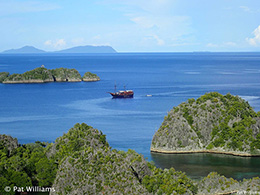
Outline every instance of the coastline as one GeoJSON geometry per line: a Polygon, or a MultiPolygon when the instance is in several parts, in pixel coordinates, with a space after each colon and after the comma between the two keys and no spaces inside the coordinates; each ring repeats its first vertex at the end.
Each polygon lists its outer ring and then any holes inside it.
{"type": "Polygon", "coordinates": [[[61,80],[37,80],[31,79],[33,80],[28,80],[12,81],[5,81],[1,83],[4,84],[33,84],[46,83],[59,82],[57,83],[66,82],[93,82],[100,81],[100,79],[87,79],[81,80],[77,79],[61,80]]]}
{"type": "Polygon", "coordinates": [[[6,84],[21,84],[36,83],[46,83],[55,82],[52,80],[40,80],[33,79],[29,80],[25,80],[13,81],[4,81],[1,83],[6,84]]]}
{"type": "Polygon", "coordinates": [[[174,150],[168,150],[156,149],[151,147],[150,150],[150,152],[158,153],[169,154],[184,154],[201,153],[205,153],[220,154],[236,156],[245,157],[260,157],[260,154],[241,153],[237,152],[230,152],[215,150],[195,150],[189,151],[185,150],[181,151],[180,149],[180,151],[174,150]]]}
{"type": "Polygon", "coordinates": [[[59,68],[53,69],[46,69],[43,64],[42,66],[26,72],[21,74],[14,74],[10,75],[9,72],[0,72],[0,83],[6,84],[33,83],[40,83],[59,82],[88,82],[99,81],[100,79],[97,75],[90,72],[86,72],[83,77],[80,74],[76,69],[59,68]]]}

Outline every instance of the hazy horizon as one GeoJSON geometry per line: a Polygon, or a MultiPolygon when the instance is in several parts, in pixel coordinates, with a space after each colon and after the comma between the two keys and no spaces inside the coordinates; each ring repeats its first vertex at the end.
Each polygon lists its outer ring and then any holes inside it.
{"type": "Polygon", "coordinates": [[[256,52],[260,51],[260,2],[257,0],[246,1],[242,0],[221,0],[217,1],[195,0],[153,0],[149,1],[141,0],[127,0],[121,1],[117,0],[75,1],[72,3],[67,1],[35,0],[37,1],[26,0],[22,1],[16,0],[12,0],[8,1],[0,0],[0,23],[1,27],[0,36],[1,38],[0,51],[20,48],[26,45],[30,45],[43,50],[50,51],[62,50],[73,47],[85,45],[99,46],[103,45],[110,46],[118,52],[195,52],[199,51],[220,52],[256,52]]]}

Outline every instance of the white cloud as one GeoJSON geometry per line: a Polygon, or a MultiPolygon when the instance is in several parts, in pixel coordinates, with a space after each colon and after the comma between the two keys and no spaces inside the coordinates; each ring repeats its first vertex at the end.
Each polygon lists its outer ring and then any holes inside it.
{"type": "Polygon", "coordinates": [[[157,44],[161,46],[165,44],[164,40],[160,39],[157,35],[154,35],[153,37],[157,42],[157,44]]]}
{"type": "Polygon", "coordinates": [[[63,39],[57,39],[59,40],[51,41],[53,40],[48,40],[44,42],[44,45],[48,46],[55,49],[63,49],[66,45],[66,41],[63,39]]]}
{"type": "Polygon", "coordinates": [[[205,46],[213,48],[219,47],[219,45],[211,43],[209,43],[205,46]]]}
{"type": "Polygon", "coordinates": [[[95,40],[100,40],[101,39],[101,35],[97,35],[92,38],[95,40]]]}
{"type": "Polygon", "coordinates": [[[186,42],[189,42],[190,36],[194,31],[191,27],[191,18],[186,15],[174,15],[177,0],[126,0],[122,1],[116,0],[102,0],[109,6],[116,4],[116,8],[133,23],[127,27],[131,33],[129,36],[135,38],[139,39],[139,47],[147,48],[155,46],[170,46],[176,42],[172,39],[180,39],[186,42]],[[144,39],[140,40],[141,36],[144,39]]]}
{"type": "Polygon", "coordinates": [[[166,14],[158,14],[156,15],[151,13],[141,12],[136,13],[128,16],[130,20],[134,23],[133,27],[138,30],[134,33],[139,35],[139,37],[145,37],[142,43],[143,47],[162,46],[162,45],[169,46],[179,41],[188,43],[193,30],[190,26],[190,18],[187,16],[174,16],[166,14]]]}
{"type": "Polygon", "coordinates": [[[61,48],[67,45],[66,44],[66,43],[64,39],[60,39],[58,40],[54,43],[54,47],[57,48],[61,48]]]}
{"type": "Polygon", "coordinates": [[[134,22],[144,28],[150,28],[154,26],[155,26],[155,25],[154,21],[153,21],[146,17],[142,16],[137,16],[139,17],[134,17],[129,19],[134,22]]]}
{"type": "Polygon", "coordinates": [[[249,44],[253,46],[257,46],[260,45],[260,25],[251,33],[255,36],[252,38],[246,38],[246,40],[249,44]]]}
{"type": "Polygon", "coordinates": [[[156,41],[156,44],[160,46],[164,45],[165,43],[165,41],[157,36],[158,35],[153,35],[145,37],[145,39],[143,40],[148,41],[156,41]]]}
{"type": "Polygon", "coordinates": [[[224,42],[217,44],[213,43],[209,43],[205,46],[207,47],[212,48],[226,48],[230,47],[228,48],[232,47],[236,47],[237,45],[237,43],[229,41],[228,42],[224,42]]]}
{"type": "Polygon", "coordinates": [[[137,10],[147,12],[161,13],[165,13],[167,11],[171,10],[172,7],[176,4],[177,0],[148,0],[150,1],[144,0],[103,0],[102,2],[107,4],[111,4],[122,5],[127,6],[127,9],[125,8],[120,7],[120,9],[126,10],[131,12],[133,10],[137,10]]]}
{"type": "Polygon", "coordinates": [[[243,11],[247,12],[251,12],[251,9],[249,7],[245,6],[240,6],[239,9],[240,7],[243,11]]]}
{"type": "Polygon", "coordinates": [[[50,40],[46,40],[48,41],[44,41],[46,42],[43,44],[48,46],[52,45],[52,41],[50,40]]]}
{"type": "Polygon", "coordinates": [[[53,10],[60,9],[60,6],[54,3],[49,3],[41,1],[31,1],[33,0],[27,1],[10,0],[6,1],[0,0],[0,15],[6,15],[19,13],[38,12],[53,10]]]}
{"type": "Polygon", "coordinates": [[[239,6],[239,8],[243,10],[243,11],[248,13],[255,14],[260,12],[260,8],[259,10],[258,7],[253,7],[243,6],[239,6]]]}
{"type": "Polygon", "coordinates": [[[237,46],[237,44],[233,42],[229,41],[231,42],[226,42],[222,45],[227,46],[231,46],[229,47],[237,46]]]}

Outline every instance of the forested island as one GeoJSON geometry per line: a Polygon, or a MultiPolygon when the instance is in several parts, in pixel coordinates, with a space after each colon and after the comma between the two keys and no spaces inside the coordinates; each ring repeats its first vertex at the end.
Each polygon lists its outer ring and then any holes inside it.
{"type": "Polygon", "coordinates": [[[92,73],[89,72],[85,73],[83,77],[81,77],[80,73],[75,69],[60,68],[54,69],[49,70],[44,67],[40,67],[35,69],[34,70],[28,71],[22,74],[13,74],[11,75],[7,72],[0,72],[0,82],[5,84],[26,83],[37,83],[58,82],[79,82],[84,81],[88,82],[93,81],[99,81],[100,79],[96,74],[92,73]]]}
{"type": "Polygon", "coordinates": [[[256,113],[248,102],[237,96],[234,96],[230,94],[222,95],[216,92],[211,92],[200,97],[196,100],[192,98],[187,101],[182,103],[178,106],[173,108],[164,119],[163,123],[159,129],[155,134],[152,141],[151,148],[151,152],[172,153],[187,153],[204,152],[228,154],[242,156],[260,156],[260,112],[256,113]]]}
{"type": "Polygon", "coordinates": [[[38,192],[50,192],[51,195],[66,194],[74,195],[83,194],[177,194],[228,194],[232,192],[247,191],[260,192],[260,179],[256,178],[240,181],[225,177],[213,172],[198,182],[190,179],[182,172],[171,169],[164,169],[157,168],[151,163],[146,161],[143,156],[132,150],[126,152],[116,150],[111,148],[106,140],[106,136],[100,131],[83,123],[77,124],[62,136],[56,139],[54,143],[37,142],[33,143],[20,145],[17,139],[7,135],[0,135],[0,192],[2,195],[20,192],[15,186],[23,187],[23,192],[30,192],[27,186],[40,186],[35,190],[38,192]],[[10,192],[6,192],[6,186],[9,186],[10,192]]]}

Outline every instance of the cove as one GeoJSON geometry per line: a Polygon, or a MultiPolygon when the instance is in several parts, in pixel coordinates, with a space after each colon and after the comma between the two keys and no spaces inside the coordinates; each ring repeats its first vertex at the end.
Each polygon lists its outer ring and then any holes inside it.
{"type": "Polygon", "coordinates": [[[201,153],[187,154],[167,154],[155,153],[151,152],[151,158],[157,167],[164,168],[169,168],[173,167],[176,170],[185,172],[190,178],[195,179],[200,179],[207,176],[211,172],[217,172],[221,175],[223,175],[227,177],[231,177],[237,180],[242,180],[245,178],[260,177],[260,157],[242,157],[220,154],[201,153]]]}

